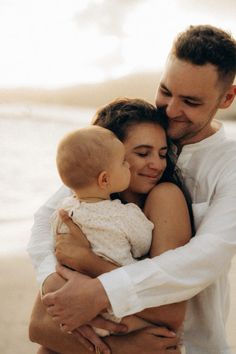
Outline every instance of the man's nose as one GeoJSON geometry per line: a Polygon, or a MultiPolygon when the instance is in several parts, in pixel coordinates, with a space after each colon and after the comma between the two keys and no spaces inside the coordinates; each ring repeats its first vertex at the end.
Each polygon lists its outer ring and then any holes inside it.
{"type": "Polygon", "coordinates": [[[166,113],[169,119],[175,118],[181,115],[182,113],[181,105],[176,99],[172,98],[173,99],[170,99],[166,106],[166,113]]]}

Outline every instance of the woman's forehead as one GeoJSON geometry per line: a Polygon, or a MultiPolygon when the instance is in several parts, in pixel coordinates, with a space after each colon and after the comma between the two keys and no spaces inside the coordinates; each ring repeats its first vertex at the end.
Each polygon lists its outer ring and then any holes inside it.
{"type": "Polygon", "coordinates": [[[151,123],[141,123],[129,128],[127,136],[124,142],[125,145],[130,144],[139,146],[140,145],[146,145],[153,146],[153,144],[159,143],[163,145],[164,144],[165,146],[166,142],[166,134],[164,130],[159,124],[151,123]]]}

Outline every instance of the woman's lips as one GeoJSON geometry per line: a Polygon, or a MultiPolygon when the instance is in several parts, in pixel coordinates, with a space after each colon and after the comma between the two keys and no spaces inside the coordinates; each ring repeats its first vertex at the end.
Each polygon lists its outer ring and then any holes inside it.
{"type": "Polygon", "coordinates": [[[140,176],[150,179],[152,181],[157,182],[160,178],[161,176],[159,174],[157,175],[141,174],[140,175],[140,176]]]}

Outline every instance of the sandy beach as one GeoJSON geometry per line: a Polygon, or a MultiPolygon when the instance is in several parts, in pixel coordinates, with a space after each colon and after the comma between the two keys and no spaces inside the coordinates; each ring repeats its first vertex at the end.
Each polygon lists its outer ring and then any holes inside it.
{"type": "MultiPolygon", "coordinates": [[[[0,354],[31,354],[36,353],[37,345],[28,341],[28,326],[30,314],[37,291],[37,284],[36,284],[34,271],[30,262],[26,254],[15,256],[1,257],[0,262],[0,282],[1,304],[0,340],[0,354]]],[[[236,354],[236,315],[236,256],[233,261],[230,274],[231,292],[231,306],[230,315],[227,328],[229,341],[232,348],[232,352],[236,354]]]]}

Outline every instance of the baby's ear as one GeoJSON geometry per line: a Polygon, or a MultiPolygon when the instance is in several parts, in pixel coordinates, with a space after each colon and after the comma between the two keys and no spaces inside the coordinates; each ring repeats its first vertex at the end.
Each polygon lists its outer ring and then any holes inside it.
{"type": "Polygon", "coordinates": [[[107,171],[101,171],[97,179],[98,186],[102,189],[106,189],[109,185],[109,175],[107,171]]]}

